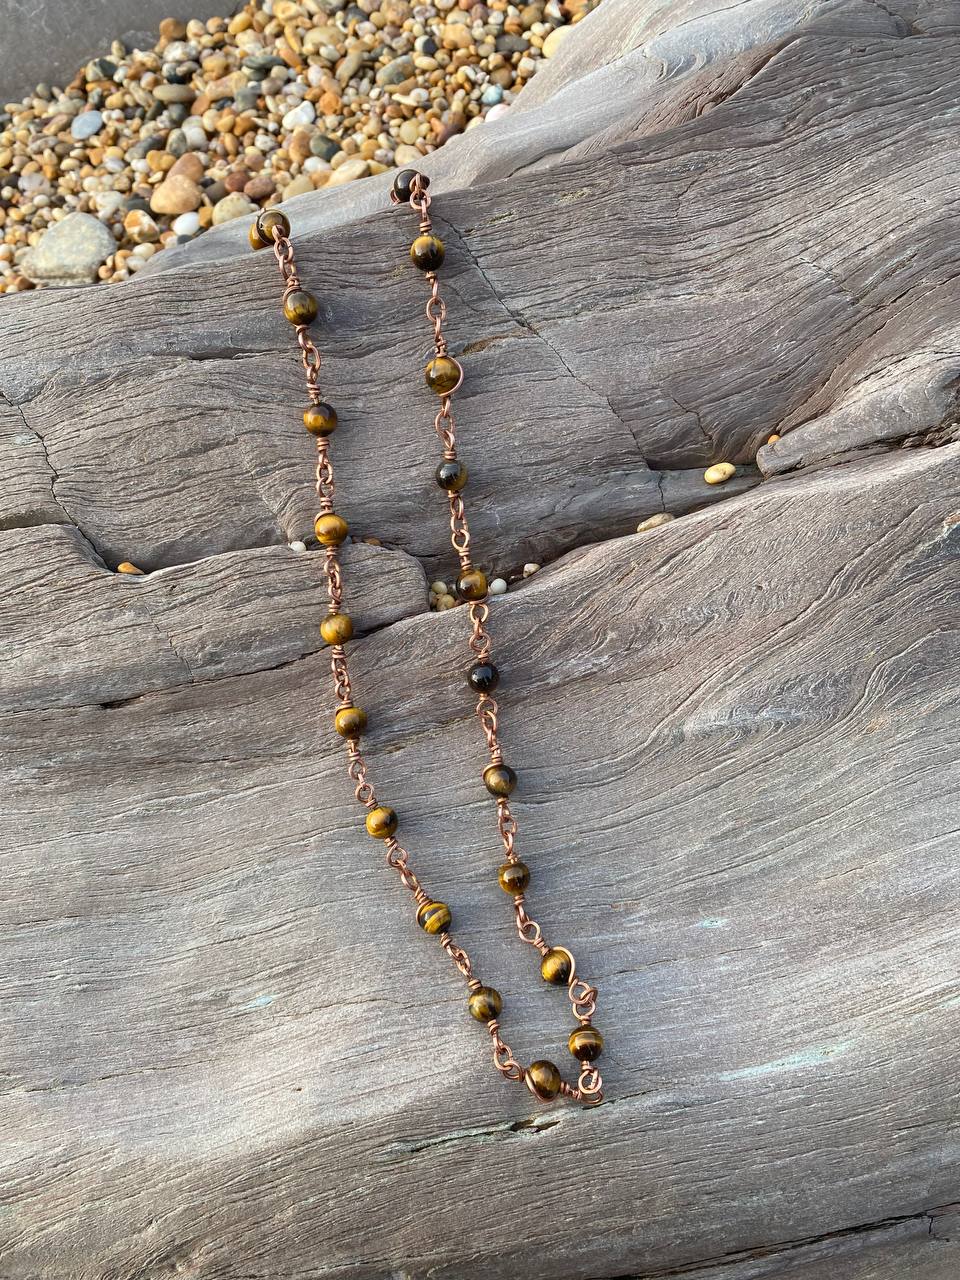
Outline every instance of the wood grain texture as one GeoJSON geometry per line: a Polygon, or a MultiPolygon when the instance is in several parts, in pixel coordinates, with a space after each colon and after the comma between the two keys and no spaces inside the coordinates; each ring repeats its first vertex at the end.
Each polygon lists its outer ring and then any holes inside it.
{"type": "MultiPolygon", "coordinates": [[[[520,772],[521,851],[533,868],[531,907],[600,987],[609,1101],[594,1111],[535,1108],[526,1092],[499,1081],[482,1031],[466,1017],[462,980],[413,922],[410,902],[361,828],[330,714],[328,656],[316,646],[321,557],[284,544],[310,530],[312,476],[298,411],[301,377],[275,298],[272,265],[219,240],[118,288],[17,295],[0,307],[0,785],[5,798],[0,972],[0,1275],[4,1280],[951,1280],[960,1272],[960,379],[956,217],[959,44],[948,4],[604,5],[571,37],[550,94],[523,109],[532,118],[524,155],[509,182],[478,178],[436,200],[450,251],[444,278],[453,339],[468,369],[460,416],[479,558],[494,570],[543,557],[541,572],[492,604],[506,752],[520,772]],[[551,160],[534,117],[634,68],[670,66],[633,97],[586,116],[551,160]],[[736,481],[712,490],[701,479],[706,461],[730,457],[742,464],[736,481]],[[644,535],[628,535],[641,516],[666,508],[683,517],[644,535]],[[152,571],[133,581],[110,572],[118,559],[152,571]]],[[[446,522],[432,480],[432,404],[419,382],[423,283],[402,265],[410,228],[401,211],[368,212],[372,181],[351,196],[306,201],[302,272],[322,297],[326,387],[344,419],[334,441],[344,511],[357,533],[384,541],[347,549],[346,599],[365,633],[351,647],[358,699],[370,714],[369,761],[429,890],[448,902],[481,974],[505,993],[504,1033],[522,1059],[562,1060],[569,1013],[516,939],[494,872],[500,856],[464,677],[466,617],[426,612],[425,577],[449,572],[446,522]]]]}

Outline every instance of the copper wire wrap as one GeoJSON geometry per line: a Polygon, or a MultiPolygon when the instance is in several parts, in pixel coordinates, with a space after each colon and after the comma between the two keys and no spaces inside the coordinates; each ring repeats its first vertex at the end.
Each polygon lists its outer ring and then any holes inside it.
{"type": "MultiPolygon", "coordinates": [[[[432,902],[412,867],[408,851],[391,835],[383,841],[387,865],[395,871],[419,908],[432,902]]],[[[345,740],[349,774],[358,803],[369,811],[379,803],[357,738],[345,740]]],[[[320,514],[330,514],[334,510],[335,479],[328,436],[318,439],[315,482],[320,514]]],[[[485,1023],[492,1042],[493,1065],[506,1079],[529,1085],[527,1074],[500,1034],[498,1019],[494,1018],[485,1023]]],[[[274,252],[283,283],[282,301],[301,288],[292,241],[278,227],[273,230],[274,252]]],[[[318,381],[322,359],[306,325],[297,325],[295,331],[311,403],[321,403],[318,381]]],[[[342,643],[329,646],[331,672],[337,709],[355,705],[346,652],[342,643]]],[[[592,1105],[603,1100],[600,1072],[584,1060],[576,1087],[563,1082],[559,1093],[571,1101],[592,1105]]],[[[450,494],[451,541],[463,569],[470,568],[470,535],[461,495],[450,494]]],[[[446,458],[456,459],[456,439],[451,397],[463,381],[463,370],[458,361],[459,381],[442,399],[434,424],[446,458]]],[[[471,631],[469,645],[476,661],[487,660],[492,649],[486,627],[490,607],[483,601],[470,605],[471,631]]],[[[337,546],[324,547],[324,565],[330,614],[340,613],[343,606],[343,579],[337,546]]],[[[482,694],[476,708],[493,764],[503,762],[498,737],[497,702],[482,694]]],[[[436,273],[428,274],[432,292],[425,311],[433,327],[436,354],[448,354],[442,327],[446,314],[436,273]]],[[[588,1024],[595,1010],[596,990],[574,976],[573,956],[568,991],[578,1022],[588,1024]]],[[[473,991],[481,986],[467,951],[455,943],[449,930],[439,934],[440,945],[473,991]]],[[[526,914],[522,895],[516,896],[514,908],[519,935],[542,951],[546,950],[539,925],[526,914]]],[[[508,860],[515,860],[516,823],[505,799],[498,800],[498,827],[508,860]]],[[[416,181],[410,203],[419,214],[421,232],[430,232],[429,197],[416,181]]]]}
{"type": "MultiPolygon", "coordinates": [[[[440,407],[433,421],[445,461],[457,460],[457,441],[453,397],[464,381],[464,369],[458,360],[454,361],[460,373],[456,384],[440,398],[440,407]]],[[[463,571],[472,567],[470,531],[462,493],[447,493],[452,546],[463,571]]],[[[578,1025],[589,1025],[596,1011],[597,989],[576,975],[575,957],[565,948],[555,948],[569,957],[570,967],[567,992],[578,1025]]],[[[504,756],[499,738],[498,703],[491,695],[481,693],[476,702],[476,714],[485,739],[491,765],[502,765],[504,756]]],[[[424,311],[432,326],[435,357],[450,357],[443,327],[447,312],[436,270],[425,273],[431,292],[424,311]]],[[[471,631],[469,642],[473,662],[488,661],[493,648],[487,627],[491,608],[485,600],[469,604],[471,631]]],[[[593,1063],[583,1059],[576,1088],[564,1082],[560,1094],[581,1103],[593,1105],[603,1101],[602,1078],[593,1063]]],[[[544,955],[552,948],[544,939],[541,927],[527,912],[523,893],[514,896],[515,924],[519,937],[544,955]]],[[[506,798],[496,798],[498,831],[507,861],[518,860],[515,848],[518,826],[506,798]]],[[[418,217],[420,234],[432,234],[430,211],[431,198],[419,173],[411,179],[409,204],[418,217]]],[[[498,1025],[495,1019],[489,1025],[494,1042],[494,1063],[509,1079],[525,1080],[524,1072],[500,1038],[498,1025]]],[[[539,1096],[527,1077],[526,1082],[535,1096],[539,1096]]],[[[392,203],[401,203],[395,195],[392,203]]]]}

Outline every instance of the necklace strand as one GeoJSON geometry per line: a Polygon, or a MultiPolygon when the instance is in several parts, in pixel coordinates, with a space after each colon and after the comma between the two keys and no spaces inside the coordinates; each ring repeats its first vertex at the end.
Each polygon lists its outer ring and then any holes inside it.
{"type": "Polygon", "coordinates": [[[603,1039],[592,1024],[598,990],[577,975],[575,958],[567,948],[548,944],[537,921],[528,914],[524,897],[531,873],[516,852],[517,823],[508,801],[518,779],[505,762],[498,732],[498,704],[492,696],[500,677],[492,661],[486,576],[472,563],[469,528],[462,493],[467,480],[467,470],[457,456],[453,396],[463,382],[463,367],[449,352],[443,329],[446,312],[437,272],[444,259],[444,243],[433,233],[426,177],[409,169],[397,175],[391,198],[394,204],[408,204],[419,217],[419,233],[411,247],[411,259],[424,272],[431,291],[425,310],[433,329],[434,355],[426,367],[426,380],[441,402],[433,422],[443,450],[435,479],[448,498],[451,542],[460,564],[457,587],[471,618],[469,685],[477,694],[476,713],[487,745],[490,762],[483,774],[484,785],[496,803],[498,829],[506,858],[498,873],[500,887],[511,896],[518,936],[539,952],[541,976],[550,984],[566,986],[577,1024],[567,1043],[580,1068],[576,1087],[566,1082],[553,1062],[537,1060],[524,1069],[500,1034],[501,995],[476,977],[469,954],[452,939],[450,907],[431,898],[411,866],[409,854],[396,838],[398,818],[394,810],[378,801],[359,743],[368,723],[365,712],[354,703],[345,645],[353,636],[353,622],[343,607],[343,582],[338,549],[348,534],[347,522],[334,511],[335,480],[328,439],[337,426],[337,412],[322,400],[318,385],[322,357],[308,330],[317,313],[317,301],[300,285],[288,219],[276,208],[258,215],[249,237],[255,250],[272,245],[283,283],[282,306],[295,330],[310,399],[303,416],[306,429],[317,438],[316,490],[320,504],[314,531],[325,552],[325,571],[329,608],[320,625],[321,638],[329,645],[336,701],[334,727],[344,739],[356,798],[366,809],[367,833],[384,842],[387,862],[416,901],[416,921],[426,933],[434,935],[468,984],[468,1012],[485,1025],[491,1038],[494,1067],[506,1078],[523,1084],[543,1103],[561,1096],[591,1106],[603,1101],[602,1080],[594,1061],[603,1049],[603,1039]]]}

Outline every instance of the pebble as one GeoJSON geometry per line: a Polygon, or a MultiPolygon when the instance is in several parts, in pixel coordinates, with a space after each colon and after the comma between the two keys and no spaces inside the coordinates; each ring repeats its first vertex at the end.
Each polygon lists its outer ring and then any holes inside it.
{"type": "Polygon", "coordinates": [[[769,445],[775,443],[780,440],[781,437],[779,433],[772,433],[768,438],[766,443],[769,445]]]}
{"type": "Polygon", "coordinates": [[[110,230],[101,220],[88,213],[76,212],[69,215],[52,226],[21,263],[23,273],[30,281],[55,285],[68,285],[91,282],[97,278],[97,269],[116,249],[116,243],[110,230]]]}
{"type": "Polygon", "coordinates": [[[733,477],[736,473],[736,466],[728,462],[723,462],[712,465],[705,470],[703,477],[707,484],[714,485],[724,483],[733,477]]]}
{"type": "Polygon", "coordinates": [[[71,123],[70,132],[73,139],[80,141],[85,140],[100,132],[103,125],[103,114],[98,110],[84,111],[75,117],[71,123]]]}
{"type": "Polygon", "coordinates": [[[245,195],[241,192],[234,192],[227,195],[214,206],[212,218],[213,225],[220,225],[236,218],[248,216],[258,212],[258,207],[245,195]]]}
{"type": "Polygon", "coordinates": [[[528,578],[538,571],[541,567],[540,564],[531,562],[531,563],[524,564],[522,572],[524,578],[528,578]]]}
{"type": "Polygon", "coordinates": [[[117,567],[117,572],[123,574],[144,576],[144,571],[130,562],[121,562],[117,567]]]}
{"type": "Polygon", "coordinates": [[[661,526],[671,521],[675,518],[672,513],[664,512],[659,512],[645,519],[638,524],[636,532],[641,533],[661,526]]]}
{"type": "Polygon", "coordinates": [[[288,545],[290,549],[297,553],[306,552],[307,548],[306,544],[302,541],[298,540],[293,540],[288,545]]]}
{"type": "Polygon", "coordinates": [[[442,581],[438,580],[430,584],[430,591],[439,597],[445,595],[448,591],[447,584],[442,581]]]}
{"type": "Polygon", "coordinates": [[[92,280],[110,282],[124,280],[154,254],[203,233],[209,226],[320,188],[351,183],[395,166],[409,166],[483,120],[495,120],[508,110],[527,80],[598,0],[541,0],[519,5],[503,0],[247,0],[231,19],[163,19],[154,47],[128,48],[119,40],[80,67],[63,89],[40,85],[20,103],[0,104],[0,294],[38,285],[92,280]],[[45,274],[44,262],[59,254],[55,232],[77,214],[99,223],[98,246],[108,252],[92,270],[73,259],[45,274]]]}
{"type": "Polygon", "coordinates": [[[197,210],[203,199],[203,192],[196,182],[182,174],[169,176],[156,187],[150,201],[150,209],[159,214],[176,215],[197,210]]]}
{"type": "Polygon", "coordinates": [[[455,607],[457,603],[455,597],[449,594],[444,594],[437,599],[437,611],[444,611],[455,607]]]}
{"type": "Polygon", "coordinates": [[[499,577],[492,580],[489,584],[488,590],[490,595],[499,596],[507,593],[508,585],[504,579],[499,577]]]}

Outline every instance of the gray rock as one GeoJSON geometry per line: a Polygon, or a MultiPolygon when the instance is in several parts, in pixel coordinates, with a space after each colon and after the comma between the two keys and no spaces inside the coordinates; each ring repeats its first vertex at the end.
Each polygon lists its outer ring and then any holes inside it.
{"type": "Polygon", "coordinates": [[[32,282],[58,286],[92,282],[96,277],[97,269],[116,248],[114,237],[105,225],[90,214],[75,212],[49,228],[35,247],[24,259],[23,272],[32,282]]]}
{"type": "Polygon", "coordinates": [[[376,84],[383,87],[399,84],[408,79],[416,73],[412,58],[408,54],[396,58],[376,73],[376,84]]]}
{"type": "Polygon", "coordinates": [[[74,118],[71,124],[71,136],[77,140],[85,140],[98,133],[103,126],[103,116],[99,110],[92,110],[81,113],[74,118]]]}

